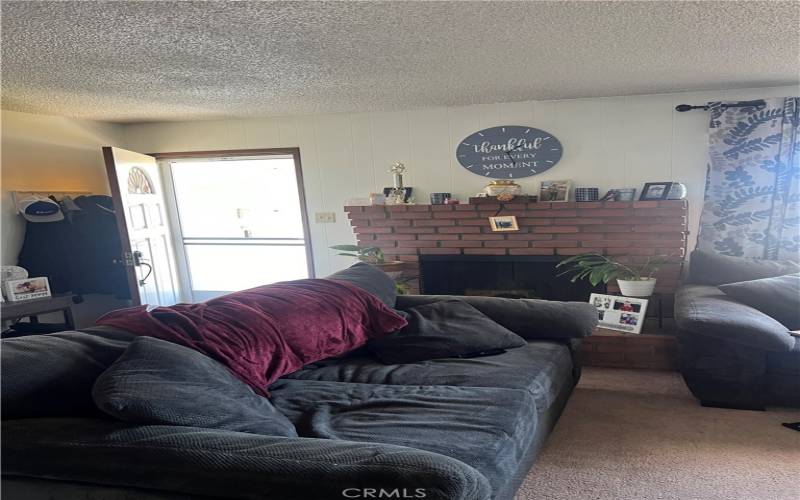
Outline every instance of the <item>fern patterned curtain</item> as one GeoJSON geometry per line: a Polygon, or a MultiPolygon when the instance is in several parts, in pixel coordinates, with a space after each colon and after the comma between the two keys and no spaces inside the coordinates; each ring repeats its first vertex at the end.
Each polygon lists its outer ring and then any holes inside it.
{"type": "Polygon", "coordinates": [[[800,260],[800,140],[798,133],[800,97],[789,97],[737,103],[710,102],[709,161],[704,205],[701,217],[698,248],[727,255],[772,259],[800,260]],[[743,107],[726,107],[725,104],[743,104],[743,107]]]}

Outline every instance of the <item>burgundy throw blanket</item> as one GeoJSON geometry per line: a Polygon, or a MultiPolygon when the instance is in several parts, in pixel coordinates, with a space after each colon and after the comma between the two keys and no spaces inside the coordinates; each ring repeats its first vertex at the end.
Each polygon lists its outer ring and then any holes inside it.
{"type": "Polygon", "coordinates": [[[267,396],[266,388],[279,377],[297,370],[309,363],[345,353],[364,344],[368,340],[396,331],[406,325],[406,321],[374,296],[347,282],[328,279],[309,279],[273,284],[233,293],[198,304],[179,304],[146,311],[146,305],[113,311],[100,318],[96,323],[125,330],[137,335],[156,337],[197,350],[223,363],[259,394],[267,396]]]}

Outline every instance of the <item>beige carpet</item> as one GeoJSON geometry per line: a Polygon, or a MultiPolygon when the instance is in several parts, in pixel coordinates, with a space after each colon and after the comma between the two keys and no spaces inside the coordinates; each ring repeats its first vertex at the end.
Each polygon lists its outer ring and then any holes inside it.
{"type": "Polygon", "coordinates": [[[800,433],[781,426],[781,422],[800,421],[800,411],[793,409],[775,409],[764,412],[703,408],[691,395],[678,373],[590,368],[585,370],[582,379],[538,460],[516,498],[521,500],[800,500],[800,433]]]}

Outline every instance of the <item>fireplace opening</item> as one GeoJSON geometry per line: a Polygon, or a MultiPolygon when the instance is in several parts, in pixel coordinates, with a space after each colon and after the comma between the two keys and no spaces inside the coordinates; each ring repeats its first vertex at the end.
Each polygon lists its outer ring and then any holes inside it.
{"type": "Polygon", "coordinates": [[[563,269],[556,269],[556,265],[563,258],[555,256],[477,256],[455,255],[420,256],[420,281],[421,293],[428,294],[467,295],[477,295],[512,298],[526,298],[565,301],[588,301],[590,293],[606,293],[606,287],[603,283],[594,288],[586,279],[572,283],[568,276],[559,276],[563,269]]]}

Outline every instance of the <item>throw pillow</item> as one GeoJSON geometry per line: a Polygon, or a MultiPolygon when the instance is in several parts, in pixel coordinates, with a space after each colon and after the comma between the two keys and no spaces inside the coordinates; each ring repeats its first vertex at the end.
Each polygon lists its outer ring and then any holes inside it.
{"type": "Polygon", "coordinates": [[[761,259],[728,256],[699,250],[694,250],[691,255],[688,283],[716,286],[726,284],[773,277],[800,272],[800,263],[789,261],[773,261],[761,259]]]}
{"type": "Polygon", "coordinates": [[[123,355],[96,380],[92,393],[95,404],[104,412],[125,422],[144,425],[168,425],[207,428],[274,436],[298,437],[295,428],[287,418],[276,410],[269,400],[256,394],[221,364],[200,353],[182,346],[150,337],[140,337],[133,341],[123,355]]]}
{"type": "Polygon", "coordinates": [[[328,279],[346,281],[374,295],[382,302],[390,308],[395,308],[397,294],[394,280],[387,274],[379,268],[363,262],[358,262],[350,267],[328,276],[328,279]]]}
{"type": "Polygon", "coordinates": [[[506,349],[526,345],[525,340],[492,320],[472,306],[460,300],[446,300],[407,309],[409,324],[397,333],[368,342],[367,347],[378,359],[387,364],[411,363],[431,359],[453,357],[471,357],[501,353],[506,349]]]}
{"type": "Polygon", "coordinates": [[[71,331],[11,338],[0,341],[0,353],[2,357],[2,419],[96,416],[100,415],[91,398],[92,384],[125,350],[133,336],[125,333],[98,331],[94,333],[71,331]]]}
{"type": "Polygon", "coordinates": [[[782,276],[727,284],[717,287],[727,295],[737,301],[750,306],[775,319],[791,330],[800,329],[800,273],[782,276]]]}
{"type": "Polygon", "coordinates": [[[114,311],[100,318],[97,323],[129,331],[136,335],[160,338],[197,350],[222,363],[260,395],[266,396],[268,386],[281,376],[295,371],[310,363],[349,352],[370,340],[398,330],[406,325],[406,321],[373,295],[346,281],[327,279],[307,279],[273,284],[233,293],[200,303],[158,307],[150,311],[144,306],[114,311]]]}

